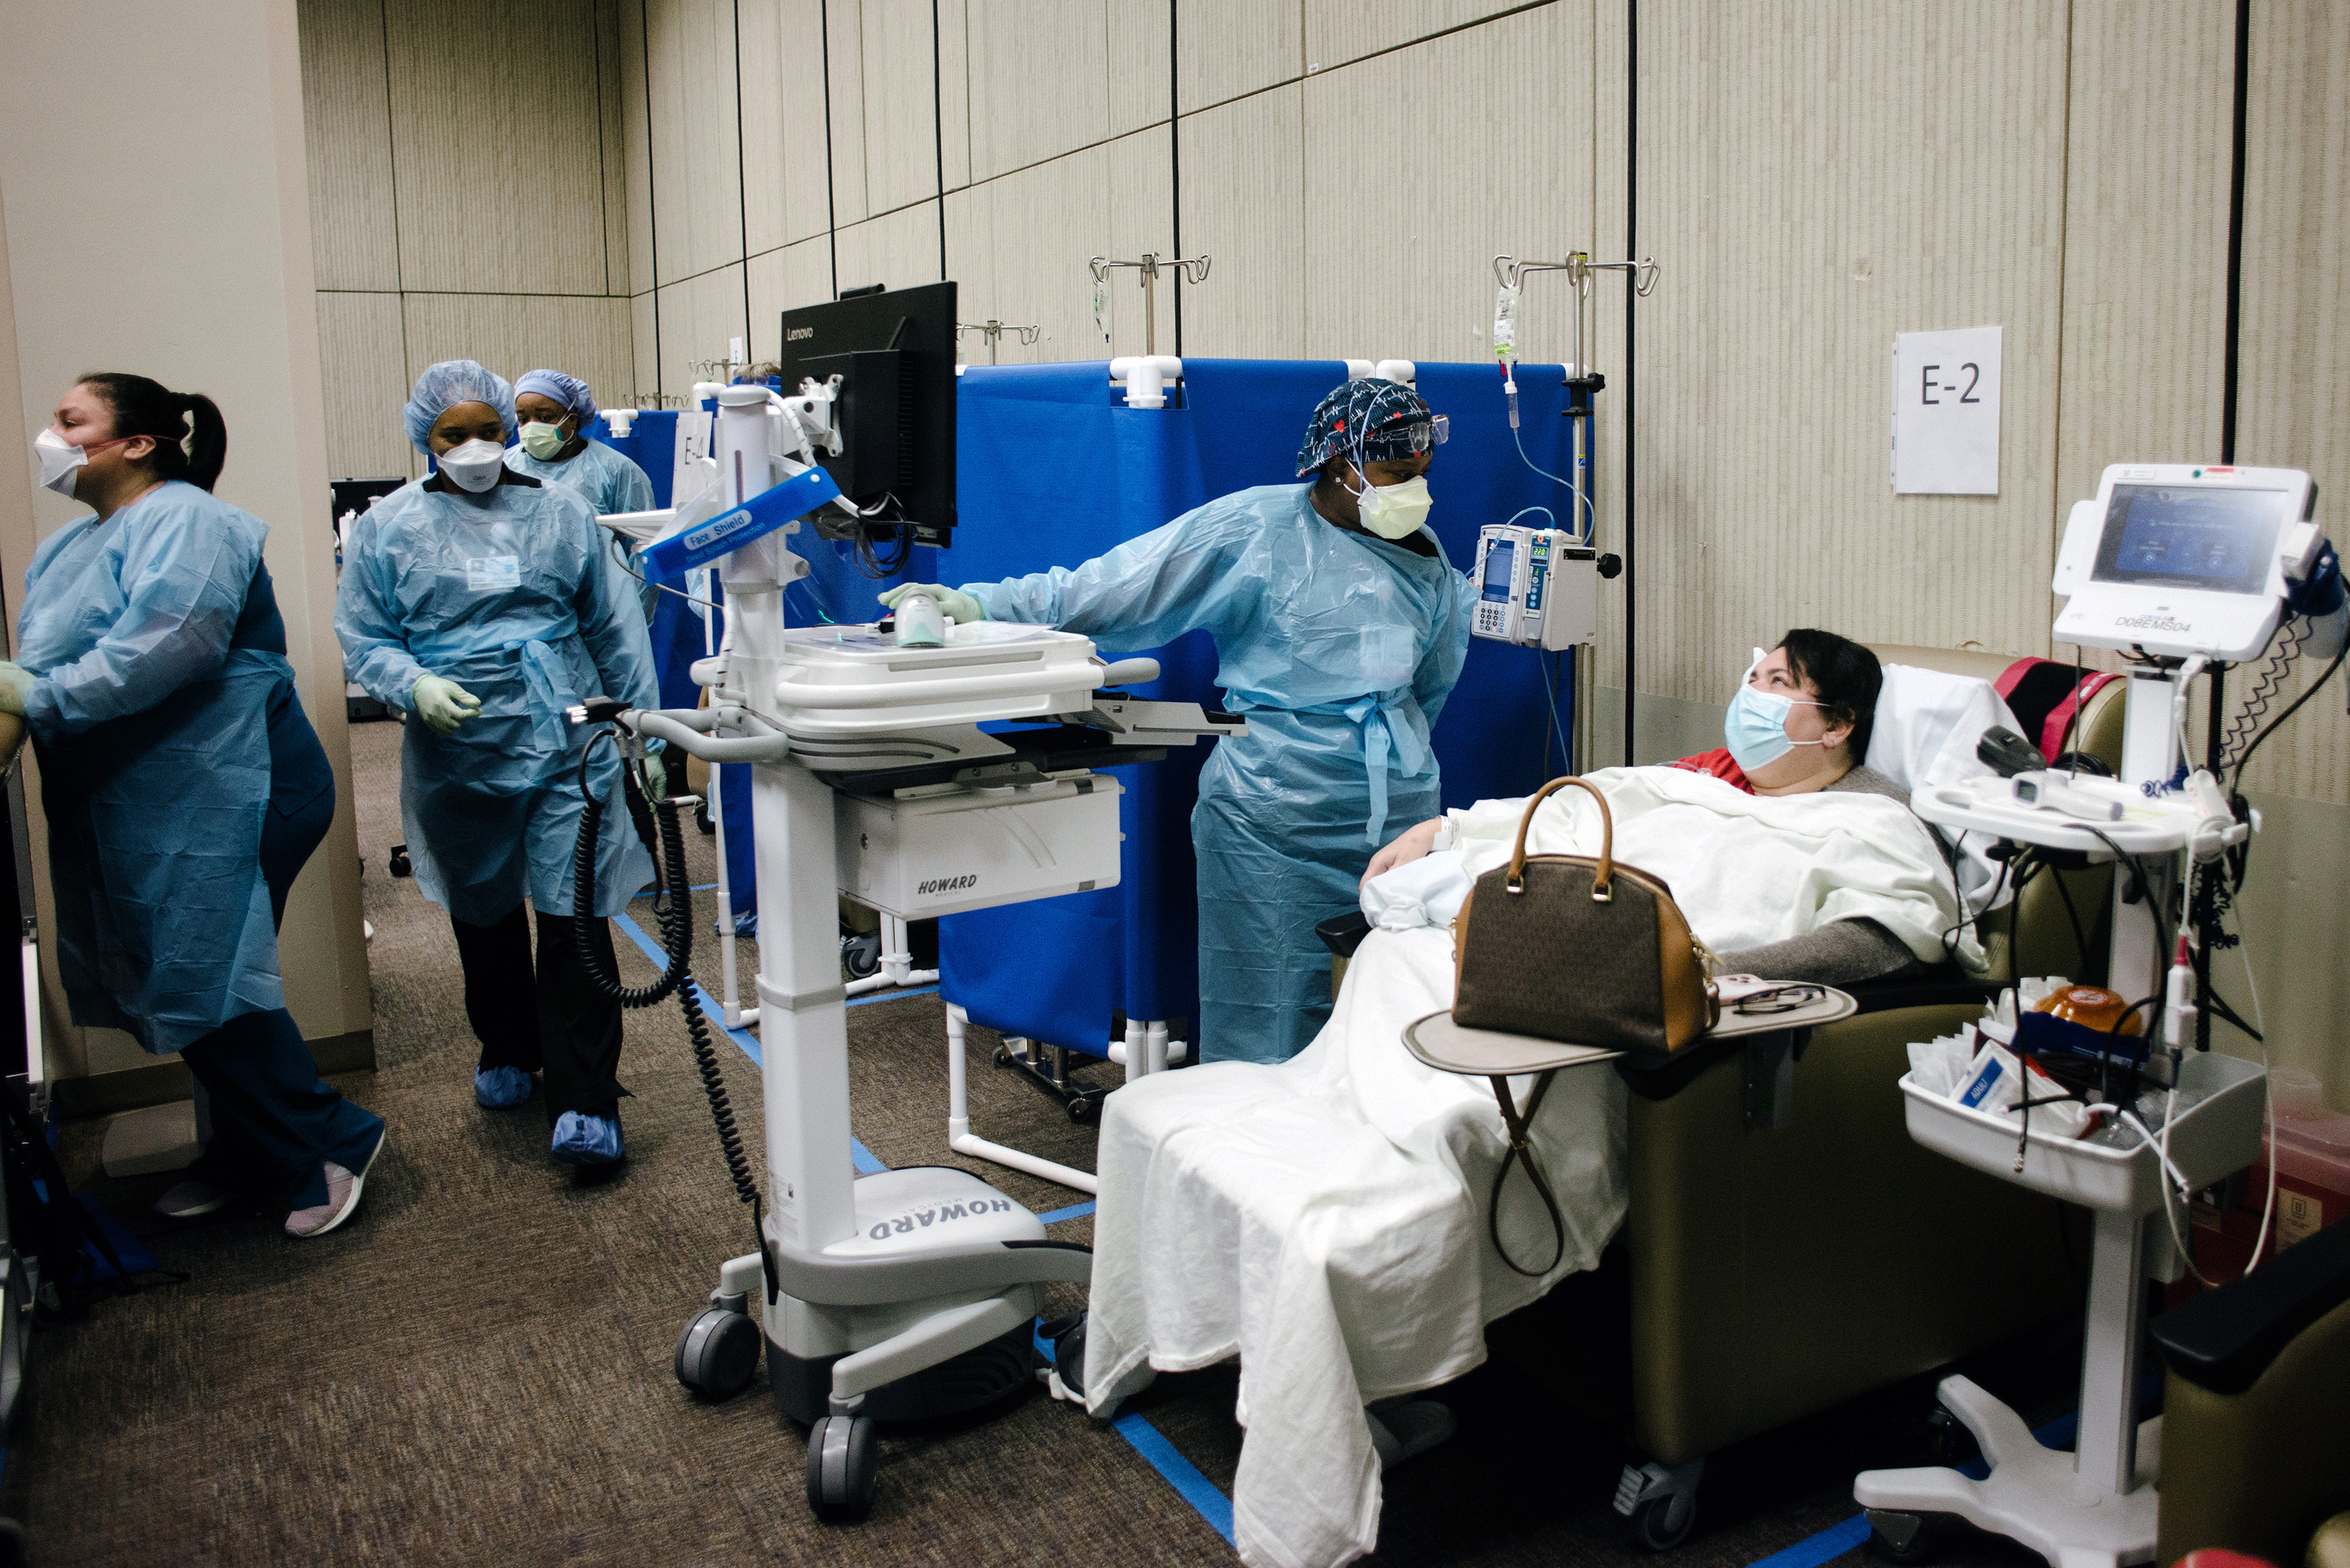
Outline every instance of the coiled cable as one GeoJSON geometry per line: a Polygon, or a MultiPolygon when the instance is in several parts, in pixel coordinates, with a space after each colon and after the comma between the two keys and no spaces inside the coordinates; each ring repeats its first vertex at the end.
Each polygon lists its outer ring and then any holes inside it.
{"type": "MultiPolygon", "coordinates": [[[[775,1301],[777,1272],[764,1230],[762,1199],[725,1087],[721,1061],[690,971],[693,921],[682,838],[675,805],[667,799],[647,807],[633,768],[621,767],[624,798],[641,836],[658,837],[660,875],[655,906],[669,966],[660,980],[650,986],[628,987],[615,972],[605,969],[589,936],[596,903],[597,850],[605,805],[588,784],[588,761],[595,737],[580,756],[579,780],[584,806],[574,858],[574,932],[580,961],[591,985],[626,1010],[649,1007],[674,994],[684,1017],[696,1064],[732,1182],[742,1202],[752,1205],[754,1236],[763,1261],[767,1301],[775,1301]]],[[[613,732],[603,729],[597,738],[613,739],[613,732]]]]}

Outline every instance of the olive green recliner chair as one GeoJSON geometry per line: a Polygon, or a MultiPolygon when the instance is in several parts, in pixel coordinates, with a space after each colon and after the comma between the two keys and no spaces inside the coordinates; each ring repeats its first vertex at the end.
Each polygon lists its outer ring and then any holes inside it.
{"type": "Polygon", "coordinates": [[[2189,1552],[2217,1547],[2266,1559],[2285,1568],[2350,1568],[2350,1223],[2328,1228],[2264,1262],[2254,1272],[2199,1296],[2156,1320],[2152,1333],[2167,1364],[2156,1563],[2168,1567],[2189,1552]]]}
{"type": "MultiPolygon", "coordinates": [[[[2064,1214],[2055,1200],[1967,1168],[1911,1141],[1896,1081],[1908,1070],[1906,1045],[1950,1033],[1980,1014],[1996,982],[2052,972],[2085,981],[2104,975],[2111,872],[2044,872],[1981,933],[1992,967],[1986,981],[1948,977],[1859,988],[1862,1013],[1815,1032],[1797,1060],[1770,1061],[1734,1048],[1646,1079],[1627,1073],[1632,1441],[1652,1462],[1627,1467],[1617,1498],[1640,1543],[1659,1550],[1679,1542],[1692,1529],[1705,1455],[1857,1396],[1938,1368],[2078,1307],[2078,1284],[2065,1260],[2064,1214]]],[[[2120,754],[2123,682],[2114,681],[2084,708],[2072,747],[2115,764],[2120,754]]],[[[1994,679],[2014,660],[1997,655],[1878,647],[1883,660],[1994,679]]],[[[1542,1371],[1497,1324],[1495,1346],[1539,1376],[1542,1371]]]]}

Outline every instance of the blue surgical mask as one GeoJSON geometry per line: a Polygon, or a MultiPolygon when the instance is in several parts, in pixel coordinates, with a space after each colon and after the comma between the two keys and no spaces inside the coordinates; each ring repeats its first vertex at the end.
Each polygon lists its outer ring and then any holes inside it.
{"type": "Polygon", "coordinates": [[[1762,691],[1743,682],[1727,708],[1724,733],[1727,746],[1740,768],[1750,774],[1784,756],[1796,744],[1824,745],[1825,742],[1795,742],[1785,732],[1785,722],[1797,701],[1815,708],[1821,704],[1762,691]]]}

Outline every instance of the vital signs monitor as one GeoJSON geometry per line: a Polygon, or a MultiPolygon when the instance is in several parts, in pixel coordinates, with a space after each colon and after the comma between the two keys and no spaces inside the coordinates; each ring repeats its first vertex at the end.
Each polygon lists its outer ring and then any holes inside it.
{"type": "Polygon", "coordinates": [[[2299,580],[2319,550],[2319,530],[2311,524],[2316,492],[2308,473],[2292,470],[2208,465],[2126,464],[2106,468],[2095,500],[2075,504],[2060,553],[2053,589],[2070,600],[2054,625],[2060,641],[2174,657],[2199,655],[2231,661],[2253,658],[2266,646],[2283,610],[2289,578],[2299,580]]]}

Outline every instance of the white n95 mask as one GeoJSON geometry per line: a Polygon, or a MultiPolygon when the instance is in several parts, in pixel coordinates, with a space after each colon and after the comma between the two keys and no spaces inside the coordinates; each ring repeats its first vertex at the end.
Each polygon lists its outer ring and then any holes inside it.
{"type": "Polygon", "coordinates": [[[482,493],[496,484],[504,466],[504,448],[491,441],[476,438],[437,456],[440,470],[448,475],[452,483],[468,493],[482,493]]]}
{"type": "Polygon", "coordinates": [[[40,470],[40,483],[46,488],[68,498],[74,496],[76,471],[88,463],[87,454],[81,447],[67,441],[52,429],[45,428],[34,437],[33,449],[40,470]]]}
{"type": "Polygon", "coordinates": [[[1396,540],[1410,535],[1419,527],[1432,506],[1432,498],[1424,477],[1418,476],[1393,486],[1367,486],[1357,497],[1361,524],[1366,529],[1382,538],[1396,540]]]}

